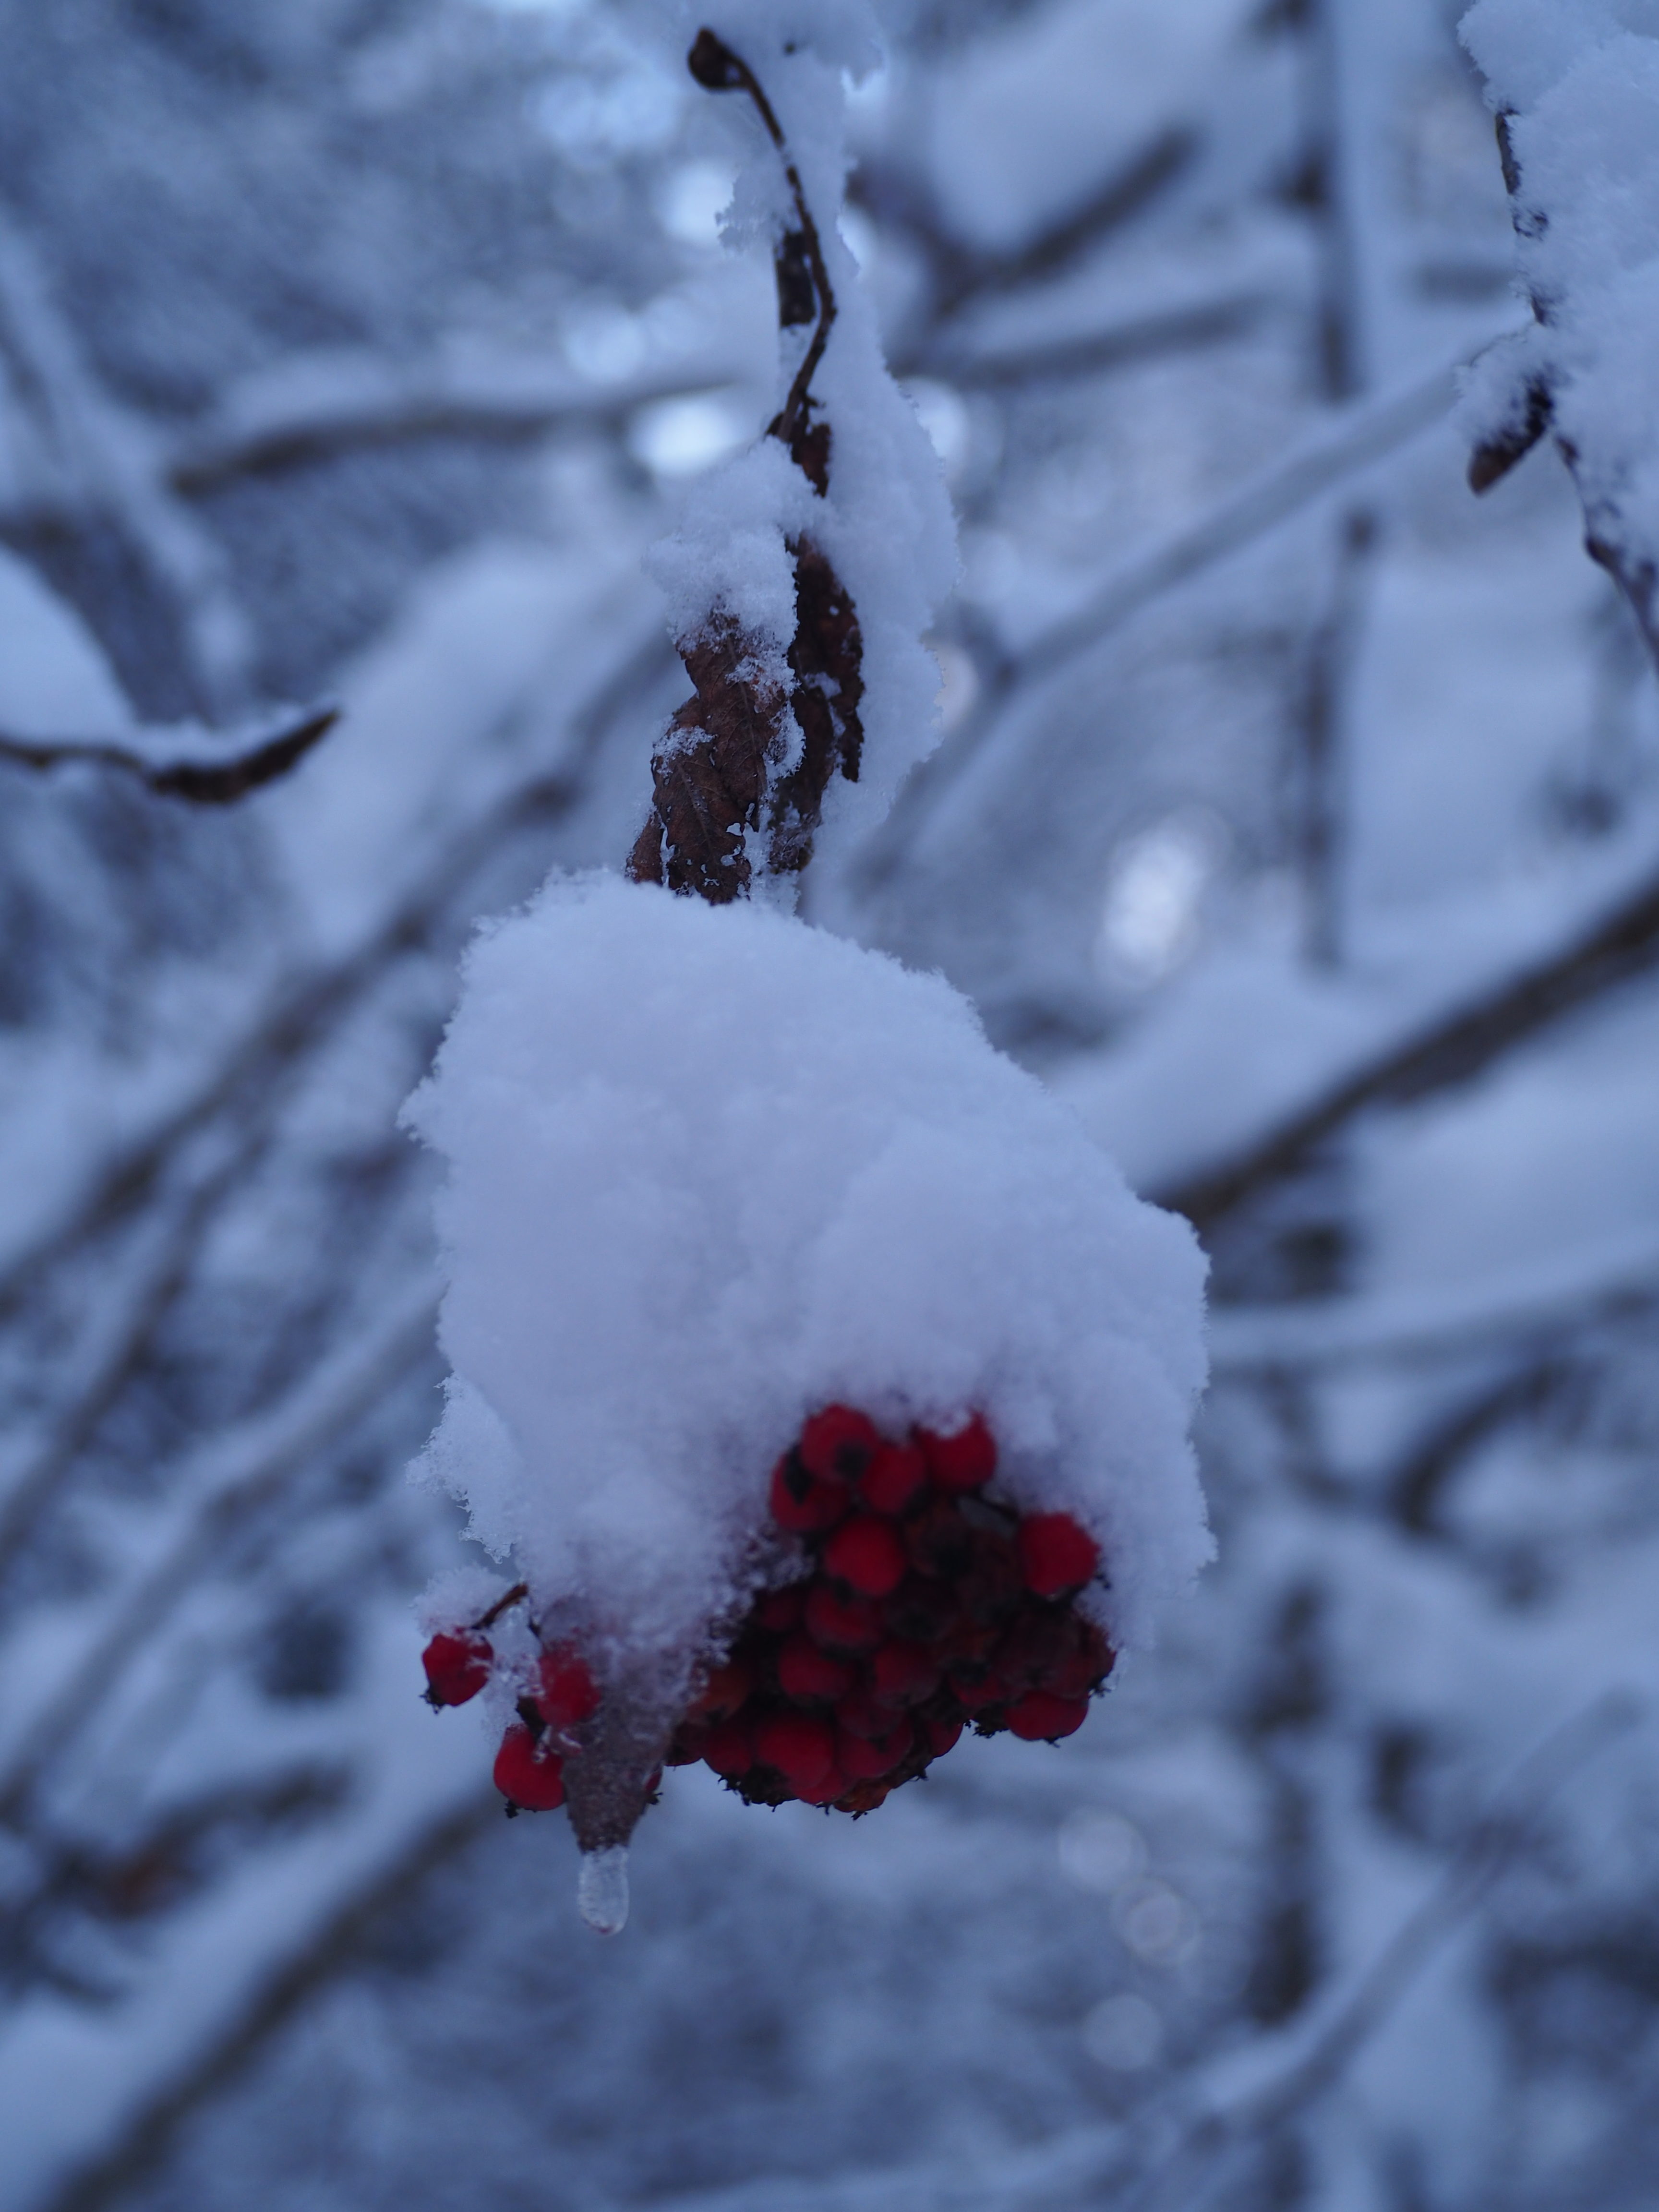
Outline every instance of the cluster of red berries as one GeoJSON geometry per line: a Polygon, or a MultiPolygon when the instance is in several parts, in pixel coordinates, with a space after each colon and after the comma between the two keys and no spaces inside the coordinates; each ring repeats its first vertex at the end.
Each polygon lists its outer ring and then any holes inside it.
{"type": "MultiPolygon", "coordinates": [[[[495,1760],[494,1778],[511,1812],[556,1810],[564,1802],[563,1759],[580,1747],[571,1734],[598,1711],[601,1695],[588,1668],[573,1645],[561,1644],[543,1652],[532,1687],[517,1700],[518,1719],[508,1726],[495,1760]]],[[[483,1689],[493,1670],[495,1655],[486,1632],[501,1613],[526,1597],[526,1589],[520,1583],[469,1628],[434,1635],[422,1655],[428,1683],[426,1699],[434,1708],[466,1704],[483,1689]]]]}
{"type": "Polygon", "coordinates": [[[750,1803],[799,1801],[863,1814],[951,1748],[969,1723],[980,1732],[1054,1741],[1078,1729],[1114,1661],[1109,1645],[1073,1602],[1098,1567],[1098,1547],[1066,1514],[1019,1515],[983,1494],[996,1468],[995,1443],[980,1418],[948,1437],[917,1429],[902,1443],[886,1439],[861,1412],[834,1405],[812,1418],[771,1478],[772,1517],[800,1541],[811,1563],[807,1577],[757,1599],[723,1664],[711,1674],[669,1747],[669,1765],[703,1761],[750,1803]]]}
{"type": "MultiPolygon", "coordinates": [[[[760,1596],[673,1735],[666,1764],[705,1763],[750,1803],[799,1801],[861,1815],[950,1749],[967,1726],[1053,1741],[1076,1730],[1114,1664],[1110,1644],[1073,1602],[1099,1567],[1096,1542],[1066,1513],[1021,1515],[985,1493],[997,1466],[994,1441],[979,1417],[950,1437],[920,1429],[895,1443],[860,1412],[834,1405],[814,1416],[771,1478],[772,1518],[801,1544],[810,1570],[802,1578],[760,1596]]],[[[580,1656],[568,1644],[547,1651],[498,1753],[494,1778],[512,1808],[553,1809],[563,1801],[562,1757],[580,1747],[569,1734],[598,1709],[599,1692],[580,1656]]],[[[466,1703],[488,1680],[494,1656],[484,1631],[520,1589],[469,1630],[434,1637],[424,1654],[430,1702],[466,1703]]]]}

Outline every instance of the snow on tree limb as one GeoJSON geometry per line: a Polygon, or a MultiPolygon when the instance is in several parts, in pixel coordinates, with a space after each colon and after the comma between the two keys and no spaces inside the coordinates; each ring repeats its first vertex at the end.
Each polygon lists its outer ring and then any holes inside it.
{"type": "Polygon", "coordinates": [[[1534,326],[1492,349],[1471,373],[1462,412],[1474,447],[1468,477],[1477,492],[1495,483],[1550,431],[1579,491],[1587,527],[1586,550],[1615,578],[1656,659],[1659,652],[1659,410],[1654,399],[1653,357],[1659,334],[1659,40],[1646,14],[1597,0],[1480,0],[1463,21],[1462,38],[1487,80],[1524,282],[1534,311],[1534,326]]]}
{"type": "Polygon", "coordinates": [[[239,732],[208,732],[192,725],[135,730],[108,737],[43,737],[0,731],[0,758],[41,770],[77,763],[108,768],[136,777],[154,793],[203,805],[228,805],[289,773],[338,720],[342,709],[331,704],[276,716],[239,732]]]}
{"type": "Polygon", "coordinates": [[[1261,1189],[1305,1167],[1317,1148],[1373,1107],[1408,1103],[1473,1079],[1500,1056],[1600,996],[1650,971],[1659,960],[1659,880],[1651,878],[1557,948],[1436,1022],[1391,1045],[1308,1102],[1232,1159],[1187,1176],[1160,1194],[1162,1200],[1204,1228],[1216,1224],[1261,1189]]]}

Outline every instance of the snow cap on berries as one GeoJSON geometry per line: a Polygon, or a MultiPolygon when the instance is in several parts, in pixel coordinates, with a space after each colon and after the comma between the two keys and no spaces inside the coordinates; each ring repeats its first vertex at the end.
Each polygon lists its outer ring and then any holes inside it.
{"type": "MultiPolygon", "coordinates": [[[[1210,1549],[1186,1429],[1201,1373],[1201,1259],[1188,1225],[1137,1200],[1064,1105],[988,1043],[970,1007],[949,985],[762,907],[708,905],[605,876],[552,883],[528,908],[480,934],[435,1073],[410,1102],[409,1120],[448,1160],[440,1216],[448,1274],[441,1335],[455,1374],[426,1469],[470,1505],[474,1534],[525,1575],[539,1615],[568,1621],[602,1679],[628,1656],[684,1665],[756,1578],[751,1545],[767,1529],[774,1469],[825,1407],[859,1407],[896,1438],[913,1423],[949,1438],[977,1413],[997,1440],[997,1488],[1023,1513],[1068,1513],[1100,1547],[1104,1580],[1087,1597],[1118,1647],[1146,1640],[1158,1601],[1185,1586],[1210,1549]]],[[[897,1569],[862,1534],[847,1560],[847,1598],[872,1595],[897,1569]]]]}

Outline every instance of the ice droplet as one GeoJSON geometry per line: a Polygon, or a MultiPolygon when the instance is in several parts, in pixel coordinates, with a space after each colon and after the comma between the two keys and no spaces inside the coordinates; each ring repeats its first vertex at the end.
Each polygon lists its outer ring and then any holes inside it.
{"type": "Polygon", "coordinates": [[[579,1911],[586,1924],[601,1935],[612,1936],[621,1932],[627,1922],[629,1903],[627,1847],[620,1844],[584,1855],[580,1862],[578,1892],[579,1911]]]}

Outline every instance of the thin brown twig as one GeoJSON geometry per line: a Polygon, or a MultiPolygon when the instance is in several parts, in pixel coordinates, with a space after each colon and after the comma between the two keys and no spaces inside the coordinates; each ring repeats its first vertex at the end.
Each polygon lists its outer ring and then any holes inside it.
{"type": "Polygon", "coordinates": [[[708,90],[743,90],[749,95],[781,158],[793,204],[798,232],[808,260],[816,295],[817,326],[781,408],[768,426],[767,434],[779,439],[799,459],[811,406],[811,386],[839,311],[822,251],[821,239],[793,157],[769,99],[748,64],[708,27],[701,30],[688,58],[691,76],[708,90]]]}
{"type": "Polygon", "coordinates": [[[1456,396],[1452,367],[1419,383],[1344,410],[1267,470],[1226,495],[1196,519],[1141,549],[1106,576],[1091,599],[982,672],[982,687],[970,713],[908,778],[884,823],[866,842],[856,866],[860,884],[873,890],[894,878],[929,817],[983,751],[1018,696],[1040,690],[1146,607],[1234,555],[1444,417],[1456,396]]]}

